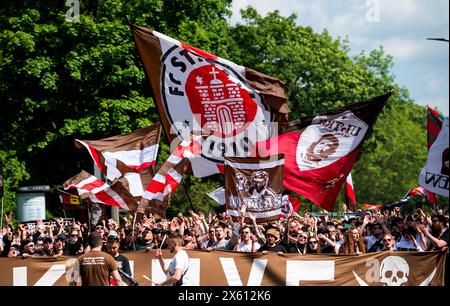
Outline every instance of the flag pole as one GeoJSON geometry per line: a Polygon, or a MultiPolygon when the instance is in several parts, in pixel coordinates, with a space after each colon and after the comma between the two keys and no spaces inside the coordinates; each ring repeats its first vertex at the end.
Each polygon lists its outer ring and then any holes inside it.
{"type": "MultiPolygon", "coordinates": [[[[136,222],[137,216],[137,210],[134,215],[132,229],[132,237],[134,237],[135,229],[136,222]]],[[[135,239],[133,239],[133,250],[136,251],[135,243],[135,239]]]]}
{"type": "Polygon", "coordinates": [[[187,189],[187,187],[185,183],[184,178],[182,180],[183,184],[188,200],[191,207],[192,211],[195,211],[194,207],[191,200],[189,193],[187,189]]]}
{"type": "Polygon", "coordinates": [[[91,202],[87,201],[87,207],[88,219],[88,223],[89,233],[91,233],[91,225],[90,214],[91,216],[90,211],[90,203],[91,202]]]}
{"type": "Polygon", "coordinates": [[[4,229],[3,228],[3,217],[4,201],[4,197],[2,197],[1,202],[1,208],[0,223],[0,230],[4,229]]]}

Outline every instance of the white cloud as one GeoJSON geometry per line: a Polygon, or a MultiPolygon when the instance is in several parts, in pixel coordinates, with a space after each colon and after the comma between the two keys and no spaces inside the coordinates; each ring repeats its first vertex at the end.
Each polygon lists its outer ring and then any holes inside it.
{"type": "Polygon", "coordinates": [[[276,10],[286,17],[294,13],[298,14],[297,24],[304,26],[310,26],[319,33],[326,29],[334,37],[348,37],[353,55],[363,50],[369,51],[383,45],[386,52],[394,57],[394,70],[399,84],[404,85],[408,88],[413,98],[420,104],[424,101],[432,99],[442,104],[439,108],[448,114],[448,106],[449,94],[448,89],[449,77],[448,69],[449,61],[448,45],[444,43],[427,41],[427,37],[449,37],[449,0],[444,0],[333,0],[234,0],[233,5],[234,14],[231,23],[233,24],[240,20],[239,8],[244,8],[250,5],[256,8],[259,13],[264,16],[269,12],[276,10]],[[370,22],[367,18],[368,11],[373,8],[379,2],[379,22],[370,22]],[[434,71],[435,75],[440,75],[439,78],[431,76],[430,71],[434,71]]]}
{"type": "Polygon", "coordinates": [[[429,73],[424,76],[423,80],[426,86],[426,89],[431,92],[435,92],[442,89],[444,86],[448,86],[446,85],[446,81],[443,77],[439,76],[438,76],[434,73],[429,73]]]}

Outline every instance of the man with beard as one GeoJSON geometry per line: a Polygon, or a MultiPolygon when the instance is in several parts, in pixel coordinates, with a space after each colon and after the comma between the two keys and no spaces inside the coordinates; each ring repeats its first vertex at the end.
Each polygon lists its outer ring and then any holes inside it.
{"type": "Polygon", "coordinates": [[[175,253],[174,257],[173,257],[168,266],[164,261],[161,249],[156,250],[156,257],[159,261],[160,265],[162,269],[166,275],[166,280],[159,283],[155,283],[156,286],[162,286],[167,285],[180,286],[187,280],[183,280],[187,271],[189,268],[189,257],[187,253],[183,248],[183,238],[180,234],[174,233],[169,236],[168,243],[168,247],[171,253],[175,253]]]}

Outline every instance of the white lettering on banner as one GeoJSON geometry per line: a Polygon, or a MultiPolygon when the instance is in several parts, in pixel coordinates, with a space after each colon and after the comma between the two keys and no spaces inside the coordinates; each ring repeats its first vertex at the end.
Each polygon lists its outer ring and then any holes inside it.
{"type": "Polygon", "coordinates": [[[334,281],[335,277],[335,265],[334,261],[311,261],[287,260],[286,267],[286,286],[299,286],[299,281],[334,281]]]}
{"type": "MultiPolygon", "coordinates": [[[[229,286],[243,286],[243,284],[236,266],[234,258],[222,258],[221,256],[220,261],[225,275],[229,286]]],[[[255,259],[252,264],[248,281],[246,286],[261,286],[262,281],[267,264],[268,260],[266,259],[255,259]]]]}
{"type": "Polygon", "coordinates": [[[134,277],[134,260],[129,260],[129,264],[131,273],[131,277],[134,277]]]}
{"type": "Polygon", "coordinates": [[[46,271],[46,273],[36,282],[34,286],[53,286],[59,278],[65,274],[66,273],[66,269],[65,264],[58,264],[50,267],[50,269],[46,271]]]}
{"type": "MultiPolygon", "coordinates": [[[[189,268],[185,275],[183,279],[183,286],[200,286],[200,258],[189,258],[189,268]]],[[[151,279],[155,282],[158,283],[162,282],[166,280],[166,276],[160,266],[158,259],[152,259],[151,265],[152,273],[151,279]]],[[[164,263],[169,266],[171,259],[164,259],[164,263]]],[[[153,282],[151,286],[154,286],[153,282]]]]}
{"type": "Polygon", "coordinates": [[[27,286],[27,267],[14,267],[13,270],[13,286],[27,286]]]}

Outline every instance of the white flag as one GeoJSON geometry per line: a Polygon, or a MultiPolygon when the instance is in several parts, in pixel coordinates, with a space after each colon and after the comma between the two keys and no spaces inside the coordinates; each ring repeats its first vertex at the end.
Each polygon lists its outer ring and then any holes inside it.
{"type": "Polygon", "coordinates": [[[419,185],[434,193],[444,196],[449,197],[449,122],[449,118],[446,117],[441,129],[436,140],[431,147],[428,153],[428,158],[425,167],[421,170],[419,178],[419,185]]]}
{"type": "Polygon", "coordinates": [[[221,205],[224,205],[225,203],[225,191],[224,187],[221,187],[209,193],[206,194],[221,205]]]}

